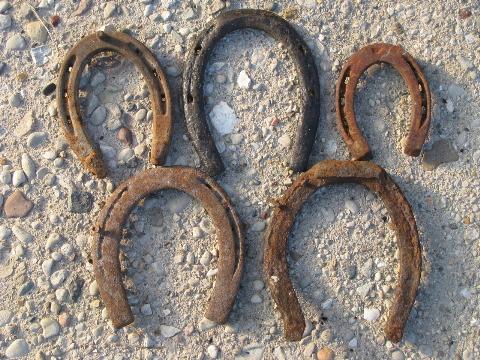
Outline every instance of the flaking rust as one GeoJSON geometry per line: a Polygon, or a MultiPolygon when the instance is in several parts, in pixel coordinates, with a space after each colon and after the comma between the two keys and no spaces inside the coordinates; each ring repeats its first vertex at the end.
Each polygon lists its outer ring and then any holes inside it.
{"type": "Polygon", "coordinates": [[[430,125],[431,117],[431,95],[428,83],[420,67],[412,56],[405,51],[402,47],[383,43],[367,45],[349,58],[343,67],[336,85],[336,111],[337,125],[340,133],[348,148],[353,160],[369,160],[372,156],[371,150],[357,123],[354,106],[355,92],[360,77],[371,65],[379,63],[387,63],[393,66],[400,74],[406,83],[412,102],[411,122],[409,132],[404,141],[404,153],[410,156],[418,156],[426,139],[430,125]]]}
{"type": "Polygon", "coordinates": [[[421,271],[421,250],[416,222],[410,206],[400,189],[384,169],[372,163],[364,161],[350,161],[326,160],[318,163],[297,178],[279,201],[273,212],[272,219],[266,233],[264,253],[264,276],[284,323],[284,333],[287,340],[296,341],[301,339],[305,326],[304,316],[291,281],[289,277],[286,254],[288,235],[295,221],[295,217],[311,194],[318,189],[332,184],[355,183],[361,184],[379,195],[383,200],[389,212],[396,235],[400,259],[399,264],[398,281],[392,304],[390,308],[385,330],[386,337],[393,342],[399,342],[403,335],[403,330],[414,302],[419,284],[421,271]]]}
{"type": "Polygon", "coordinates": [[[300,98],[302,111],[302,116],[298,125],[298,129],[291,156],[290,165],[294,171],[298,172],[306,170],[310,153],[314,142],[320,113],[320,90],[318,74],[313,56],[308,46],[288,21],[269,11],[249,9],[240,9],[222,13],[211,21],[192,43],[187,56],[183,77],[183,102],[187,132],[195,148],[205,172],[211,176],[216,176],[223,172],[224,166],[213,139],[207,123],[203,91],[204,75],[209,57],[219,40],[233,31],[249,28],[263,31],[284,45],[295,65],[298,73],[299,86],[301,90],[300,98]]]}
{"type": "Polygon", "coordinates": [[[163,189],[174,189],[182,191],[190,195],[201,203],[206,210],[215,226],[219,252],[218,265],[218,271],[214,288],[205,312],[205,317],[216,323],[225,323],[235,300],[241,278],[244,262],[245,250],[243,229],[239,217],[227,195],[216,182],[196,169],[181,167],[159,167],[152,169],[146,170],[122,183],[110,196],[99,215],[96,225],[94,229],[92,254],[94,271],[100,294],[114,327],[121,328],[133,322],[134,318],[127,300],[126,292],[122,282],[119,257],[119,245],[122,234],[122,228],[131,210],[137,203],[151,194],[163,189]]]}
{"type": "Polygon", "coordinates": [[[85,131],[81,114],[78,94],[81,76],[85,67],[94,56],[103,52],[115,52],[132,62],[141,72],[146,82],[150,94],[153,114],[152,127],[152,140],[150,156],[150,162],[155,165],[160,165],[164,163],[169,145],[171,140],[173,124],[172,117],[172,103],[169,87],[164,73],[154,55],[142,43],[122,32],[107,32],[99,31],[83,38],[67,53],[60,69],[56,95],[59,118],[66,138],[73,151],[88,171],[100,178],[106,177],[106,168],[99,148],[93,144],[90,138],[85,131]]]}

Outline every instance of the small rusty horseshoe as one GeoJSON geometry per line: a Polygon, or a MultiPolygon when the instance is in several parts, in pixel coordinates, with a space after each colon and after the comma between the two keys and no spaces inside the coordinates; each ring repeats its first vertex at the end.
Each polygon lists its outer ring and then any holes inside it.
{"type": "Polygon", "coordinates": [[[92,58],[99,53],[111,51],[119,54],[134,63],[141,72],[147,84],[150,94],[153,114],[152,129],[152,140],[150,156],[150,162],[155,165],[161,165],[165,161],[172,134],[172,104],[169,87],[164,73],[155,57],[142,43],[122,32],[107,32],[99,31],[83,38],[68,52],[61,66],[59,76],[56,94],[58,112],[65,136],[73,151],[88,170],[101,179],[107,175],[101,152],[92,142],[83,127],[83,120],[81,114],[78,93],[81,75],[85,67],[92,58]]]}
{"type": "Polygon", "coordinates": [[[391,65],[400,73],[407,85],[412,101],[412,109],[410,129],[404,143],[404,154],[415,157],[419,155],[428,133],[431,119],[431,95],[428,83],[421,69],[413,57],[405,51],[402,47],[383,43],[367,45],[349,58],[343,67],[336,85],[336,111],[337,125],[340,133],[348,148],[353,160],[369,160],[372,156],[371,150],[357,123],[354,106],[355,91],[359,80],[364,71],[374,64],[381,63],[387,63],[391,65]]]}
{"type": "Polygon", "coordinates": [[[208,212],[216,229],[219,250],[218,267],[215,286],[207,306],[205,317],[219,324],[225,323],[235,300],[240,281],[244,263],[244,234],[239,217],[227,195],[216,182],[199,171],[195,169],[183,167],[159,167],[146,170],[122,183],[111,195],[99,215],[94,232],[92,252],[94,271],[100,293],[114,327],[121,328],[133,322],[133,315],[127,300],[126,292],[123,286],[119,257],[119,243],[122,236],[122,228],[130,212],[135,205],[150,194],[163,189],[174,189],[183,191],[198,200],[208,212]]]}
{"type": "Polygon", "coordinates": [[[312,53],[301,37],[287,21],[272,12],[252,9],[242,9],[224,12],[208,23],[206,27],[196,38],[191,46],[187,56],[183,79],[183,102],[187,132],[199,156],[203,168],[211,177],[223,173],[224,165],[216,147],[207,123],[203,93],[204,75],[209,56],[220,39],[233,31],[249,28],[263,31],[284,44],[295,64],[299,75],[299,80],[302,91],[300,98],[303,109],[303,114],[299,124],[291,158],[291,166],[294,171],[304,171],[307,167],[309,157],[316,135],[320,111],[320,90],[318,74],[312,53]]]}
{"type": "Polygon", "coordinates": [[[300,175],[281,198],[274,210],[271,222],[266,233],[264,255],[264,275],[273,298],[281,314],[284,324],[284,332],[287,340],[296,341],[301,339],[305,326],[305,320],[297,297],[289,276],[286,258],[286,251],[288,236],[296,215],[310,195],[318,189],[332,184],[343,183],[358,183],[379,194],[383,200],[389,212],[396,231],[400,260],[397,286],[385,329],[386,337],[391,341],[396,342],[400,341],[403,335],[403,330],[414,302],[420,280],[421,260],[421,249],[415,219],[409,204],[398,186],[382,168],[372,163],[364,161],[350,161],[326,160],[318,163],[306,172],[300,175]]]}

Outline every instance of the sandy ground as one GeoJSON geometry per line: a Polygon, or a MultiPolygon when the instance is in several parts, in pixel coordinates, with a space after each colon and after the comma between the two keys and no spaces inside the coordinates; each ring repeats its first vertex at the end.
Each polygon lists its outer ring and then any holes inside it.
{"type": "Polygon", "coordinates": [[[423,250],[422,282],[402,341],[396,345],[385,339],[383,328],[397,278],[398,259],[394,232],[390,230],[388,214],[381,200],[360,186],[342,185],[317,192],[305,205],[289,239],[289,260],[291,276],[312,330],[301,342],[290,343],[283,340],[281,320],[262,281],[263,217],[272,209],[269,200],[281,195],[294,177],[285,162],[301,111],[295,69],[285,50],[265,34],[251,30],[235,32],[221,41],[212,55],[206,76],[205,93],[208,113],[224,100],[240,120],[230,135],[214,134],[227,169],[217,180],[231,197],[246,227],[247,256],[242,283],[228,324],[201,331],[202,315],[215,279],[217,256],[215,233],[205,211],[187,196],[175,191],[162,191],[136,207],[129,219],[121,256],[127,270],[124,277],[136,322],[118,331],[109,322],[95,283],[88,246],[91,228],[104,201],[117,184],[147,167],[151,136],[148,115],[150,101],[140,74],[131,64],[117,57],[96,60],[85,73],[81,96],[88,132],[101,146],[108,159],[108,179],[100,181],[89,175],[66,145],[56,112],[54,94],[46,96],[41,91],[57,78],[62,57],[78,40],[104,26],[125,30],[151,48],[167,73],[175,104],[175,127],[166,165],[199,166],[198,159],[185,134],[180,101],[183,62],[191,39],[224,4],[220,1],[193,1],[159,0],[95,2],[82,16],[72,16],[78,1],[32,0],[37,15],[48,24],[54,14],[61,18],[57,27],[49,26],[49,32],[28,24],[39,20],[24,0],[0,1],[0,171],[0,358],[18,355],[31,359],[312,359],[321,348],[332,348],[336,359],[480,359],[480,290],[479,185],[480,141],[479,74],[480,69],[479,2],[467,0],[385,2],[313,0],[281,1],[230,1],[225,8],[265,8],[288,17],[315,55],[321,83],[322,108],[317,137],[310,163],[329,158],[346,159],[350,156],[335,126],[334,85],[343,62],[362,46],[376,41],[402,45],[419,62],[429,82],[433,100],[432,125],[426,147],[444,163],[430,171],[422,157],[410,158],[402,154],[400,141],[409,128],[410,97],[401,77],[389,66],[375,66],[366,73],[357,89],[356,108],[358,119],[374,152],[373,161],[385,168],[404,191],[415,213],[423,250]],[[5,201],[17,189],[34,205],[25,217],[7,219],[5,201]],[[92,194],[93,208],[85,213],[73,213],[67,199],[74,190],[92,194]],[[117,140],[117,131],[109,130],[118,119],[135,134],[131,150],[117,140]],[[34,63],[30,50],[44,44],[52,51],[43,66],[34,63]],[[105,121],[95,127],[91,113],[103,107],[107,108],[105,121]],[[249,89],[238,87],[237,79],[242,70],[252,79],[249,89]],[[32,171],[21,159],[27,153],[34,163],[33,175],[22,178],[22,171],[32,171]],[[364,319],[364,309],[379,309],[380,317],[372,322],[364,319]],[[18,128],[33,118],[33,124],[24,135],[18,128]],[[45,133],[39,142],[31,133],[45,133]]]}

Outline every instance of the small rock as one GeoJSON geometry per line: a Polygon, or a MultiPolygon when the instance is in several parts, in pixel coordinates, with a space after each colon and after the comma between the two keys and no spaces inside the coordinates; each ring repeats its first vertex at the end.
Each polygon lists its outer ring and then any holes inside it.
{"type": "Polygon", "coordinates": [[[52,54],[52,50],[46,45],[43,45],[31,48],[30,53],[34,63],[37,66],[42,66],[46,64],[49,60],[49,56],[52,54]]]}
{"type": "Polygon", "coordinates": [[[394,351],[393,351],[391,355],[392,360],[404,360],[405,358],[405,357],[402,351],[398,350],[394,351]]]}
{"type": "Polygon", "coordinates": [[[26,295],[33,289],[34,285],[32,281],[26,281],[26,282],[22,284],[19,288],[17,292],[18,296],[24,296],[26,295]]]}
{"type": "Polygon", "coordinates": [[[19,107],[22,105],[23,99],[20,93],[14,93],[10,96],[9,100],[9,104],[13,107],[19,107]]]}
{"type": "Polygon", "coordinates": [[[376,321],[380,316],[380,312],[378,309],[372,308],[365,308],[364,310],[364,314],[363,316],[365,320],[372,322],[372,321],[376,321]]]}
{"type": "Polygon", "coordinates": [[[130,148],[124,148],[118,153],[117,158],[119,164],[125,164],[129,162],[134,156],[134,150],[133,150],[130,148]]]}
{"type": "Polygon", "coordinates": [[[287,134],[283,134],[278,140],[279,145],[283,148],[289,148],[291,144],[291,139],[289,135],[287,134]]]}
{"type": "Polygon", "coordinates": [[[333,339],[333,334],[331,330],[329,329],[325,329],[320,335],[320,339],[324,342],[328,343],[329,342],[333,339]]]}
{"type": "Polygon", "coordinates": [[[447,99],[446,104],[446,108],[449,113],[453,113],[454,109],[454,105],[452,100],[451,99],[447,99]]]}
{"type": "Polygon", "coordinates": [[[56,89],[56,84],[53,82],[51,82],[45,86],[42,90],[42,94],[45,96],[48,96],[54,93],[56,89]]]}
{"type": "Polygon", "coordinates": [[[30,134],[27,139],[27,145],[32,148],[36,148],[42,145],[47,138],[47,134],[44,132],[34,132],[30,134]]]}
{"type": "Polygon", "coordinates": [[[117,133],[117,139],[122,143],[127,146],[131,146],[133,141],[132,133],[129,129],[125,127],[121,127],[117,133]]]}
{"type": "Polygon", "coordinates": [[[55,261],[52,259],[48,259],[42,262],[42,269],[43,273],[47,276],[50,276],[52,273],[53,266],[55,261]]]}
{"type": "Polygon", "coordinates": [[[315,351],[316,347],[316,344],[312,342],[305,347],[305,348],[303,353],[305,358],[308,359],[310,359],[315,351]]]}
{"type": "Polygon", "coordinates": [[[355,337],[349,341],[348,346],[351,349],[355,349],[358,345],[358,341],[356,337],[355,337]]]}
{"type": "Polygon", "coordinates": [[[345,208],[352,214],[356,214],[358,211],[358,205],[352,200],[349,200],[345,201],[345,208]]]}
{"type": "Polygon", "coordinates": [[[266,222],[262,220],[255,222],[252,226],[252,230],[256,232],[261,232],[265,229],[266,225],[266,222]]]}
{"type": "Polygon", "coordinates": [[[11,17],[10,15],[6,15],[0,14],[0,30],[3,30],[8,29],[11,25],[11,17]]]}
{"type": "Polygon", "coordinates": [[[243,139],[243,136],[244,135],[236,133],[238,134],[232,134],[230,137],[231,141],[233,145],[237,145],[241,143],[243,139]]]}
{"type": "Polygon", "coordinates": [[[164,325],[160,325],[160,329],[161,335],[165,337],[165,338],[169,338],[174,336],[180,332],[180,329],[177,328],[172,326],[164,325]]]}
{"type": "Polygon", "coordinates": [[[100,106],[96,108],[93,112],[90,117],[90,121],[93,125],[98,126],[102,124],[106,119],[107,115],[107,110],[105,106],[101,105],[100,106]]]}
{"type": "Polygon", "coordinates": [[[12,218],[25,217],[30,212],[33,207],[33,202],[25,198],[24,194],[18,190],[14,192],[6,199],[4,207],[5,215],[8,218],[12,218]]]}
{"type": "Polygon", "coordinates": [[[147,112],[147,110],[142,108],[136,112],[136,113],[134,117],[135,121],[139,122],[145,119],[147,112]]]}
{"type": "Polygon", "coordinates": [[[16,170],[13,174],[12,178],[12,182],[13,186],[17,187],[23,184],[26,180],[25,173],[22,171],[24,170],[16,170]]]}
{"type": "Polygon", "coordinates": [[[191,7],[188,7],[183,14],[183,18],[186,20],[190,20],[194,18],[195,17],[195,13],[191,7]]]}
{"type": "Polygon", "coordinates": [[[8,39],[6,43],[6,49],[12,51],[17,51],[24,50],[26,46],[26,42],[24,38],[20,35],[19,34],[15,34],[8,38],[8,39]]]}
{"type": "Polygon", "coordinates": [[[356,290],[359,295],[363,298],[367,297],[367,296],[370,291],[372,287],[372,284],[370,283],[366,283],[363,285],[359,286],[356,290]]]}
{"type": "Polygon", "coordinates": [[[238,121],[238,119],[233,109],[226,104],[226,102],[222,101],[214,106],[212,110],[209,114],[210,119],[212,124],[217,131],[221,135],[231,134],[233,130],[238,121]]]}
{"type": "Polygon", "coordinates": [[[53,247],[61,242],[62,238],[58,233],[51,233],[48,237],[46,243],[46,249],[49,250],[53,248],[53,247]]]}
{"type": "Polygon", "coordinates": [[[34,162],[30,155],[26,153],[23,153],[21,159],[21,164],[23,171],[30,180],[34,179],[36,176],[36,167],[34,162]]]}
{"type": "Polygon", "coordinates": [[[445,163],[454,162],[459,159],[457,152],[449,140],[443,139],[434,142],[430,150],[425,150],[422,162],[423,167],[428,171],[431,171],[438,167],[441,164],[445,163]]]}
{"type": "Polygon", "coordinates": [[[10,323],[10,322],[13,317],[13,312],[9,310],[0,310],[0,328],[10,323]]]}
{"type": "Polygon", "coordinates": [[[67,273],[65,270],[61,269],[54,272],[50,277],[50,281],[53,287],[56,288],[59,286],[65,281],[67,277],[67,273]]]}
{"type": "Polygon", "coordinates": [[[60,331],[60,327],[58,322],[56,320],[49,318],[43,318],[40,322],[41,328],[42,326],[43,334],[44,338],[48,339],[49,338],[58,335],[60,331]]]}
{"type": "Polygon", "coordinates": [[[101,72],[99,72],[95,74],[90,81],[90,85],[93,87],[97,87],[98,85],[102,83],[106,80],[106,76],[101,72]]]}
{"type": "Polygon", "coordinates": [[[35,121],[34,115],[33,111],[27,111],[27,112],[23,117],[21,121],[17,126],[14,132],[14,133],[17,137],[21,137],[25,135],[26,135],[32,131],[35,121]]]}
{"type": "Polygon", "coordinates": [[[204,317],[200,322],[199,321],[198,327],[200,331],[205,331],[213,328],[218,324],[204,317]]]}
{"type": "Polygon", "coordinates": [[[335,357],[333,350],[327,347],[326,347],[324,348],[323,348],[317,352],[317,360],[334,360],[334,355],[335,357]]]}
{"type": "Polygon", "coordinates": [[[216,359],[218,357],[219,351],[218,347],[215,345],[212,344],[207,347],[207,352],[210,358],[212,359],[216,359]]]}
{"type": "Polygon", "coordinates": [[[15,225],[12,227],[12,231],[15,237],[23,243],[28,243],[32,241],[33,240],[33,236],[29,233],[23,229],[18,226],[15,225]]]}
{"type": "Polygon", "coordinates": [[[93,206],[93,195],[87,192],[79,191],[72,191],[68,197],[68,208],[70,212],[75,213],[86,213],[90,212],[93,206]]]}
{"type": "Polygon", "coordinates": [[[42,44],[46,42],[48,37],[48,33],[42,22],[38,21],[34,21],[36,22],[31,22],[27,24],[25,29],[27,34],[30,38],[32,42],[42,44]]]}
{"type": "MultiPolygon", "coordinates": [[[[153,313],[152,309],[150,304],[144,304],[141,308],[141,313],[146,316],[151,316],[153,313]]],[[[162,334],[163,336],[163,331],[162,334]]]]}
{"type": "Polygon", "coordinates": [[[258,294],[254,294],[251,298],[251,303],[255,304],[259,304],[262,303],[263,300],[262,299],[258,294]]]}
{"type": "Polygon", "coordinates": [[[205,251],[200,259],[200,264],[202,264],[204,266],[208,266],[210,264],[211,258],[211,253],[209,251],[205,251]]]}
{"type": "Polygon", "coordinates": [[[107,3],[104,8],[103,15],[105,19],[112,17],[116,12],[117,8],[115,3],[112,0],[111,2],[107,2],[107,3]]]}
{"type": "Polygon", "coordinates": [[[253,283],[253,287],[255,291],[261,291],[264,287],[264,282],[260,280],[255,280],[253,283]]]}
{"type": "Polygon", "coordinates": [[[245,89],[249,89],[251,84],[251,80],[248,76],[245,70],[242,70],[239,74],[238,78],[237,79],[237,83],[238,87],[245,89]]]}
{"type": "Polygon", "coordinates": [[[167,75],[168,75],[172,77],[178,77],[181,73],[180,69],[178,67],[174,66],[167,66],[166,71],[167,75]]]}
{"type": "Polygon", "coordinates": [[[14,341],[6,348],[5,354],[8,358],[12,359],[13,358],[18,358],[27,355],[29,352],[29,347],[27,343],[24,339],[18,339],[14,341]]]}

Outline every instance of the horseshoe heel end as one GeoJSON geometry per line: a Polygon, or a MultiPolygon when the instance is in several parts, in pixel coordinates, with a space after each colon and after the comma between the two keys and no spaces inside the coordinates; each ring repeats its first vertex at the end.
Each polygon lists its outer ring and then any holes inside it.
{"type": "Polygon", "coordinates": [[[368,160],[372,159],[373,156],[370,148],[367,142],[360,139],[356,139],[350,144],[348,144],[349,150],[353,160],[368,160]]]}
{"type": "Polygon", "coordinates": [[[97,151],[92,151],[92,152],[82,159],[80,160],[91,173],[99,178],[105,178],[106,176],[106,171],[105,166],[103,162],[102,155],[97,151]]]}
{"type": "Polygon", "coordinates": [[[126,309],[122,310],[118,310],[116,309],[112,314],[112,312],[107,306],[107,310],[113,326],[117,329],[123,328],[124,327],[134,322],[134,317],[129,306],[126,309]]]}
{"type": "Polygon", "coordinates": [[[410,134],[406,137],[403,151],[406,155],[414,157],[418,157],[420,154],[423,147],[423,145],[425,141],[425,136],[422,134],[418,135],[420,134],[414,133],[416,134],[410,134]]]}
{"type": "Polygon", "coordinates": [[[388,340],[394,343],[398,343],[402,339],[404,330],[404,324],[400,324],[391,322],[389,321],[385,327],[385,335],[388,340]]]}

